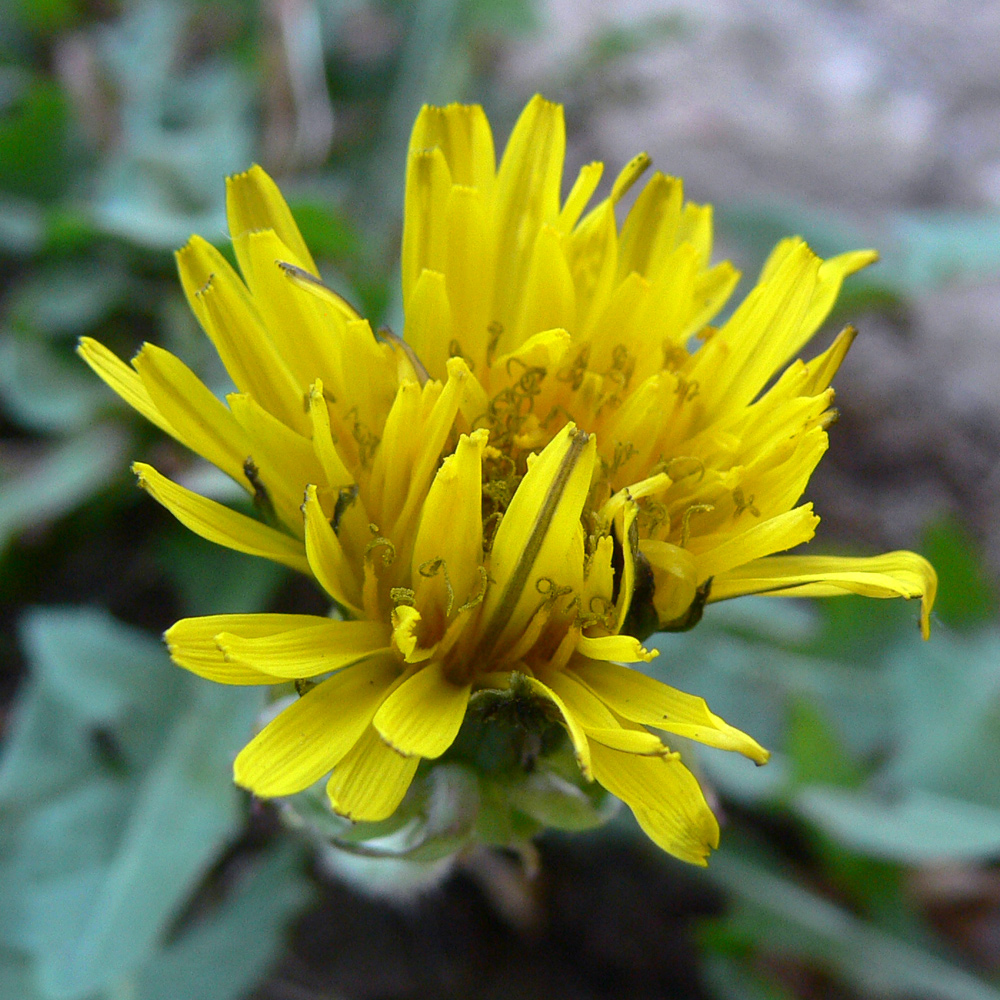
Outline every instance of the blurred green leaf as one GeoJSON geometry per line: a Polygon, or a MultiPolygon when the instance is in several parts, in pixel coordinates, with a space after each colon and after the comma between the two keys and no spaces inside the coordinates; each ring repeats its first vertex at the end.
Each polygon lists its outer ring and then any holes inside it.
{"type": "Polygon", "coordinates": [[[841,844],[864,855],[910,865],[947,861],[957,863],[982,862],[1000,857],[1000,811],[915,789],[891,798],[830,787],[814,786],[796,792],[793,802],[795,810],[841,844]]]}
{"type": "Polygon", "coordinates": [[[249,613],[263,610],[279,585],[288,578],[288,571],[276,563],[220,547],[190,533],[174,531],[163,537],[158,546],[158,560],[174,584],[181,597],[184,615],[236,613],[249,613]]]}
{"type": "Polygon", "coordinates": [[[743,929],[751,947],[766,948],[771,955],[791,955],[808,959],[822,969],[840,976],[863,993],[902,998],[917,996],[942,1000],[1000,1000],[1000,992],[984,981],[916,945],[897,938],[755,862],[741,858],[730,846],[714,855],[707,876],[728,890],[741,906],[737,914],[726,921],[743,929]]]}
{"type": "Polygon", "coordinates": [[[117,426],[102,424],[93,427],[46,450],[25,469],[16,475],[7,474],[0,482],[0,549],[13,536],[28,528],[37,528],[69,511],[102,488],[121,471],[125,458],[126,436],[117,426]]]}
{"type": "Polygon", "coordinates": [[[230,834],[236,821],[236,792],[231,783],[230,761],[249,731],[260,702],[258,691],[198,685],[192,705],[178,717],[160,754],[138,787],[114,854],[74,925],[74,930],[38,955],[43,990],[54,997],[83,998],[133,972],[145,959],[199,877],[203,875],[230,834]]]}
{"type": "Polygon", "coordinates": [[[463,0],[461,12],[467,31],[485,31],[511,35],[527,33],[538,27],[539,17],[532,0],[463,0]]]}
{"type": "Polygon", "coordinates": [[[24,956],[16,951],[0,948],[0,997],[22,1000],[45,1000],[37,990],[31,966],[24,956]]]}
{"type": "Polygon", "coordinates": [[[128,281],[120,260],[94,257],[89,259],[40,267],[30,279],[20,283],[6,308],[8,323],[22,333],[54,336],[75,336],[90,330],[125,299],[128,292],[128,281]]]}
{"type": "Polygon", "coordinates": [[[896,752],[880,774],[880,786],[896,794],[906,789],[920,789],[1000,809],[1000,631],[993,629],[969,635],[938,629],[930,642],[895,650],[888,663],[894,698],[894,739],[896,752]]]}
{"type": "Polygon", "coordinates": [[[0,195],[0,250],[10,254],[25,255],[33,253],[42,245],[45,228],[42,212],[36,204],[28,200],[0,195]]]}
{"type": "Polygon", "coordinates": [[[57,84],[46,80],[35,80],[26,90],[23,96],[0,117],[0,191],[29,198],[50,199],[62,192],[71,174],[67,138],[67,108],[65,99],[57,84]]]}
{"type": "Polygon", "coordinates": [[[316,201],[293,200],[290,206],[292,212],[307,245],[315,257],[327,257],[337,260],[351,259],[359,253],[360,244],[358,235],[345,217],[329,205],[316,201]]]}
{"type": "Polygon", "coordinates": [[[0,401],[7,412],[21,427],[43,433],[66,432],[82,429],[107,402],[106,392],[103,386],[80,366],[79,362],[69,350],[61,349],[36,337],[8,335],[0,337],[0,401]]]}
{"type": "Polygon", "coordinates": [[[936,615],[953,628],[972,627],[996,619],[1000,600],[997,590],[989,578],[974,542],[958,522],[953,519],[944,519],[931,526],[924,536],[922,551],[935,567],[939,577],[939,588],[934,610],[936,615]]]}
{"type": "Polygon", "coordinates": [[[123,721],[130,711],[146,708],[147,714],[159,713],[161,700],[177,698],[177,672],[168,662],[164,645],[141,631],[118,622],[101,608],[38,608],[22,621],[22,640],[36,677],[80,719],[89,725],[111,725],[123,721]]]}
{"type": "Polygon", "coordinates": [[[966,275],[981,275],[1000,271],[1000,213],[938,212],[900,213],[895,220],[894,227],[898,245],[898,256],[887,258],[887,268],[904,287],[911,290],[927,289],[966,275]]]}
{"type": "Polygon", "coordinates": [[[137,995],[140,1000],[236,1000],[246,996],[280,954],[285,925],[307,902],[311,892],[301,874],[300,852],[287,846],[267,853],[236,885],[229,888],[226,898],[216,910],[186,930],[178,940],[156,954],[138,976],[137,995]]]}
{"type": "Polygon", "coordinates": [[[792,761],[792,777],[796,785],[818,784],[854,788],[858,787],[864,780],[863,772],[847,751],[823,712],[812,703],[802,698],[795,698],[790,708],[785,748],[792,761]]]}

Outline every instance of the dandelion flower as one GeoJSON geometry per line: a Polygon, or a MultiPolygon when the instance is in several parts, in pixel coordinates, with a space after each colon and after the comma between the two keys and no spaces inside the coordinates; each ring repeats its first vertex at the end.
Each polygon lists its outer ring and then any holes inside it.
{"type": "Polygon", "coordinates": [[[694,777],[659,734],[682,736],[766,762],[766,750],[711,712],[702,699],[658,683],[633,666],[657,655],[641,643],[648,634],[696,624],[706,603],[746,594],[920,597],[925,635],[937,580],[926,560],[904,551],[865,560],[780,554],[812,539],[818,519],[801,495],[826,447],[834,394],[829,385],[855,334],[849,329],[808,363],[796,358],[827,315],[845,278],[876,258],[870,250],[820,260],[801,239],[784,239],[771,254],[755,287],[723,324],[711,325],[739,278],[729,263],[712,264],[711,208],[684,202],[681,181],[654,173],[619,228],[614,207],[650,164],[640,155],[618,175],[607,198],[588,210],[603,165],[587,164],[561,199],[565,138],[562,108],[537,96],[525,107],[497,167],[490,125],[479,106],[424,107],[416,121],[409,152],[402,254],[404,337],[378,332],[324,284],[277,187],[259,166],[228,180],[228,218],[241,277],[211,245],[196,236],[177,254],[181,280],[191,306],[238,389],[222,403],[177,357],[147,343],[128,367],[95,341],[82,340],[80,353],[106,382],[149,420],[237,480],[254,499],[263,519],[247,517],[136,464],[140,484],[198,535],[311,574],[339,609],[340,618],[281,614],[224,615],[181,620],[165,634],[177,664],[224,684],[297,685],[300,694],[238,754],[234,779],[261,797],[290,796],[325,777],[332,809],[354,820],[380,820],[397,809],[421,761],[438,759],[452,746],[477,691],[525,691],[567,734],[581,772],[626,802],[651,840],[679,858],[701,864],[718,841],[718,825],[694,777]]]}

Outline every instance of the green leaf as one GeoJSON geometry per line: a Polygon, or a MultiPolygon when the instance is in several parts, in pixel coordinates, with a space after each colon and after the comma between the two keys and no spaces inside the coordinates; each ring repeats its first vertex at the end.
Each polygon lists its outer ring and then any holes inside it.
{"type": "MultiPolygon", "coordinates": [[[[134,972],[148,958],[161,935],[233,831],[237,820],[236,791],[231,784],[230,765],[233,754],[245,739],[259,704],[258,691],[198,685],[194,704],[178,717],[155,763],[142,778],[111,863],[74,923],[76,932],[38,955],[42,988],[54,998],[84,998],[134,972]]],[[[70,885],[67,891],[80,892],[79,887],[70,885]]]]}
{"type": "Polygon", "coordinates": [[[265,855],[235,886],[231,886],[224,901],[211,913],[186,930],[180,939],[155,955],[138,976],[137,997],[141,1000],[234,1000],[247,996],[280,954],[287,922],[308,902],[311,891],[301,872],[302,863],[299,851],[286,845],[265,855]]]}
{"type": "Polygon", "coordinates": [[[952,627],[959,628],[973,627],[996,619],[1000,595],[989,578],[975,543],[958,521],[946,517],[933,525],[925,534],[922,551],[935,567],[939,577],[939,588],[934,610],[936,616],[952,627]]]}
{"type": "Polygon", "coordinates": [[[112,725],[122,721],[130,710],[158,710],[166,702],[176,702],[179,694],[177,679],[183,675],[170,665],[163,644],[140,630],[118,622],[102,609],[80,608],[42,608],[29,613],[22,622],[22,640],[36,676],[73,714],[89,725],[112,725]]]}
{"type": "Polygon", "coordinates": [[[817,784],[856,788],[864,781],[864,773],[848,752],[824,713],[808,700],[798,698],[793,700],[789,713],[788,730],[785,749],[792,761],[792,778],[796,785],[817,784]]]}
{"type": "Polygon", "coordinates": [[[994,860],[1000,856],[1000,811],[952,798],[914,790],[893,798],[829,787],[808,787],[800,790],[792,800],[795,810],[841,844],[864,855],[909,865],[943,862],[966,863],[994,860]]]}
{"type": "Polygon", "coordinates": [[[916,996],[946,1000],[1000,1000],[1000,991],[962,969],[861,919],[757,863],[738,857],[730,847],[714,855],[707,872],[709,877],[727,889],[743,908],[741,923],[750,942],[773,955],[792,955],[806,958],[822,969],[842,977],[864,994],[904,998],[916,996]]]}
{"type": "Polygon", "coordinates": [[[890,658],[888,668],[896,710],[893,720],[896,752],[879,776],[880,785],[899,794],[914,788],[1000,809],[1000,631],[993,629],[970,635],[955,633],[939,628],[931,641],[898,648],[890,658]]]}
{"type": "Polygon", "coordinates": [[[106,389],[82,370],[68,350],[60,350],[36,337],[21,337],[9,335],[0,339],[0,400],[10,417],[21,426],[41,433],[66,432],[82,429],[107,402],[106,389]]]}
{"type": "Polygon", "coordinates": [[[51,199],[62,191],[71,175],[67,131],[68,112],[65,98],[57,85],[51,81],[40,80],[30,84],[21,99],[0,120],[0,190],[27,198],[51,199]]]}
{"type": "Polygon", "coordinates": [[[10,538],[29,527],[36,528],[66,513],[106,485],[122,468],[125,458],[126,437],[120,429],[110,424],[102,424],[87,430],[47,450],[24,471],[17,476],[7,475],[0,482],[0,550],[10,538]]]}
{"type": "Polygon", "coordinates": [[[353,259],[359,252],[360,246],[358,235],[345,216],[328,204],[317,201],[294,200],[289,204],[295,220],[309,249],[315,257],[329,257],[335,260],[353,259]]]}

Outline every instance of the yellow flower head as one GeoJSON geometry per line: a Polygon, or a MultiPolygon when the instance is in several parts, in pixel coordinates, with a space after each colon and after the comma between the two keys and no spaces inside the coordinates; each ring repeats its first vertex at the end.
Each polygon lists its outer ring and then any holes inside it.
{"type": "Polygon", "coordinates": [[[766,762],[766,750],[710,712],[703,700],[662,685],[630,666],[656,656],[639,641],[653,631],[694,625],[706,603],[749,593],[922,597],[924,634],[937,581],[929,564],[911,552],[859,559],[775,555],[811,539],[818,519],[799,499],[827,444],[834,375],[854,336],[848,329],[813,361],[793,360],[827,315],[844,278],[876,257],[864,250],[822,261],[798,238],[776,247],[756,286],[722,326],[710,326],[739,277],[728,263],[711,266],[711,209],[684,202],[680,181],[654,173],[619,229],[614,206],[649,165],[640,155],[617,178],[607,199],[586,210],[603,172],[599,162],[584,166],[564,201],[561,196],[565,138],[562,108],[536,96],[523,112],[497,168],[490,126],[479,106],[424,107],[415,124],[409,154],[402,261],[405,337],[377,333],[325,285],[276,186],[258,166],[228,181],[229,224],[242,279],[211,245],[195,236],[178,255],[182,286],[238,389],[222,403],[175,356],[147,343],[128,367],[94,341],[83,340],[80,352],[103,379],[149,419],[243,484],[266,519],[244,517],[137,464],[140,484],[194,531],[219,543],[311,573],[342,611],[344,620],[301,615],[228,615],[182,620],[166,633],[175,662],[209,679],[231,684],[297,684],[302,695],[273,719],[235,760],[236,781],[261,796],[289,796],[332,772],[327,788],[334,810],[353,819],[378,820],[396,810],[421,760],[438,758],[452,746],[476,691],[524,692],[565,728],[582,772],[625,801],[657,845],[698,864],[718,841],[718,826],[692,774],[652,730],[680,735],[766,762]]]}

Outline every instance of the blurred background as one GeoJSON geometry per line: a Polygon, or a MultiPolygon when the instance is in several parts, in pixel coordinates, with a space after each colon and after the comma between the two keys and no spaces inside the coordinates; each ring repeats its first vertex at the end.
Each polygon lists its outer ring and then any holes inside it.
{"type": "Polygon", "coordinates": [[[996,588],[1000,551],[1000,7],[963,0],[775,0],[763,6],[726,0],[381,0],[3,0],[0,17],[0,973],[3,1000],[329,1000],[357,998],[899,998],[1000,999],[1000,638],[996,588]],[[128,462],[138,459],[222,494],[193,459],[117,401],[72,353],[79,335],[94,336],[127,358],[147,339],[171,349],[222,391],[224,376],[183,301],[171,255],[194,231],[225,247],[224,176],[260,161],[279,181],[327,279],[374,321],[401,329],[397,265],[407,133],[421,102],[481,101],[501,144],[525,100],[536,90],[567,105],[569,178],[590,158],[616,169],[642,148],[660,170],[685,177],[689,198],[715,203],[719,250],[745,273],[742,295],[777,238],[799,232],[823,255],[874,245],[882,262],[850,281],[822,340],[850,318],[862,332],[837,381],[841,418],[808,495],[824,518],[814,549],[865,554],[912,546],[934,560],[943,581],[930,644],[918,641],[915,607],[902,602],[749,600],[711,607],[694,632],[659,638],[655,675],[697,695],[775,752],[767,769],[705,749],[694,759],[723,822],[723,846],[704,873],[662,857],[623,815],[598,830],[541,838],[536,872],[504,852],[470,851],[439,886],[407,899],[390,869],[373,897],[333,874],[308,845],[230,785],[230,762],[261,706],[259,692],[217,689],[170,666],[158,634],[181,615],[268,610],[324,612],[324,601],[307,580],[192,537],[134,485],[128,462]]]}

